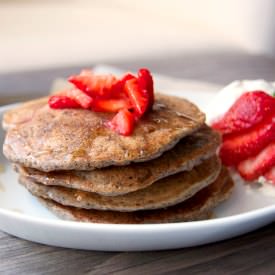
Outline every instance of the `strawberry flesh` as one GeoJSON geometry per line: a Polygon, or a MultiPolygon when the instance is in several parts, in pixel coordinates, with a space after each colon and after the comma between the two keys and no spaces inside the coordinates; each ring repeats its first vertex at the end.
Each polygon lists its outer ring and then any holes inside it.
{"type": "Polygon", "coordinates": [[[274,165],[275,167],[275,142],[273,142],[265,148],[257,155],[241,162],[238,166],[237,168],[241,176],[246,180],[254,180],[258,178],[262,175],[269,171],[274,165]]]}
{"type": "Polygon", "coordinates": [[[126,109],[121,109],[113,118],[111,121],[107,122],[107,126],[121,135],[127,136],[131,135],[134,129],[135,118],[133,114],[126,109]]]}
{"type": "Polygon", "coordinates": [[[150,108],[153,106],[154,102],[154,88],[152,75],[148,69],[143,68],[139,70],[138,75],[138,83],[140,88],[143,92],[143,93],[147,94],[147,96],[149,99],[148,108],[150,108]]]}
{"type": "Polygon", "coordinates": [[[149,98],[148,95],[144,94],[143,90],[141,90],[138,84],[138,80],[135,78],[133,79],[127,80],[125,84],[125,91],[133,107],[135,115],[139,118],[140,117],[147,111],[149,102],[149,98]]]}
{"type": "Polygon", "coordinates": [[[92,110],[96,112],[117,112],[122,109],[128,109],[130,108],[130,104],[127,100],[123,99],[96,99],[92,105],[92,110]]]}
{"type": "Polygon", "coordinates": [[[271,115],[275,115],[275,98],[262,91],[256,91],[252,92],[248,92],[239,97],[236,101],[231,107],[225,114],[222,118],[212,124],[213,128],[219,131],[223,134],[228,134],[237,133],[248,129],[258,124],[266,118],[271,115]]]}
{"type": "Polygon", "coordinates": [[[57,109],[74,108],[79,108],[81,107],[79,104],[69,97],[61,95],[57,95],[55,96],[51,96],[48,101],[49,106],[53,109],[57,109]]]}
{"type": "Polygon", "coordinates": [[[228,166],[233,166],[238,165],[241,161],[253,156],[257,154],[265,147],[270,143],[274,141],[275,137],[275,116],[271,116],[264,121],[260,124],[248,130],[244,133],[238,134],[225,135],[223,138],[223,143],[220,149],[220,156],[224,164],[228,166]]]}
{"type": "Polygon", "coordinates": [[[121,79],[117,81],[117,83],[113,85],[112,90],[112,98],[119,99],[126,99],[128,100],[127,96],[124,89],[126,81],[137,78],[135,76],[129,73],[126,73],[121,79]]]}
{"type": "Polygon", "coordinates": [[[93,100],[93,99],[82,91],[78,89],[74,88],[63,92],[62,94],[63,94],[68,97],[72,99],[80,105],[81,107],[85,109],[89,109],[91,107],[93,100]]]}
{"type": "Polygon", "coordinates": [[[94,98],[100,97],[101,98],[110,98],[112,95],[112,91],[118,81],[113,75],[96,75],[91,72],[93,71],[87,70],[82,70],[80,74],[78,75],[74,75],[68,78],[68,81],[75,85],[77,88],[84,92],[88,95],[94,98]]]}

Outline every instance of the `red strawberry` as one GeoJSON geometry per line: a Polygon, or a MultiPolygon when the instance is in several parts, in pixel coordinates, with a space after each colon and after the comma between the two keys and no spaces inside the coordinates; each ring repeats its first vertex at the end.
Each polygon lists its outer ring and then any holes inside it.
{"type": "Polygon", "coordinates": [[[88,109],[91,107],[93,100],[93,99],[82,91],[78,89],[74,88],[60,93],[72,99],[79,104],[82,108],[87,109],[88,109]]]}
{"type": "Polygon", "coordinates": [[[232,166],[236,165],[242,161],[257,154],[265,147],[269,144],[274,141],[275,137],[275,116],[270,116],[264,121],[260,124],[255,126],[244,133],[227,135],[223,137],[223,143],[220,149],[220,156],[222,161],[225,165],[232,166]]]}
{"type": "Polygon", "coordinates": [[[92,110],[98,112],[117,112],[122,109],[126,109],[130,108],[130,104],[128,100],[124,99],[97,99],[93,102],[92,106],[92,110]]]}
{"type": "Polygon", "coordinates": [[[118,80],[112,75],[95,75],[89,70],[82,70],[80,74],[69,77],[68,81],[75,85],[76,87],[84,92],[88,95],[94,97],[92,98],[101,97],[107,98],[111,97],[113,87],[117,84],[118,80]]]}
{"type": "Polygon", "coordinates": [[[149,102],[149,98],[147,94],[144,94],[143,90],[141,90],[138,84],[138,80],[134,78],[127,81],[126,80],[125,87],[125,91],[135,111],[134,114],[135,112],[136,117],[140,117],[147,111],[149,102]]]}
{"type": "Polygon", "coordinates": [[[125,74],[121,79],[120,79],[118,83],[119,83],[121,89],[122,91],[126,82],[127,81],[132,79],[136,79],[136,77],[130,73],[125,74]]]}
{"type": "Polygon", "coordinates": [[[79,75],[73,75],[68,78],[68,81],[75,85],[75,87],[76,87],[81,90],[85,92],[86,92],[86,90],[89,85],[90,79],[93,74],[92,75],[92,71],[85,69],[86,70],[82,70],[79,75]]]}
{"type": "Polygon", "coordinates": [[[275,166],[273,166],[268,172],[264,174],[264,176],[266,179],[274,184],[275,184],[275,166]]]}
{"type": "Polygon", "coordinates": [[[130,73],[127,73],[119,80],[113,85],[112,89],[112,93],[111,97],[117,99],[127,99],[128,101],[128,98],[126,94],[124,89],[126,81],[133,79],[136,79],[136,77],[130,73]]]}
{"type": "Polygon", "coordinates": [[[221,119],[213,123],[212,126],[215,129],[219,131],[223,134],[237,133],[250,128],[259,123],[269,116],[275,113],[275,98],[269,95],[262,91],[254,91],[245,93],[237,99],[237,100],[225,114],[221,119]]]}
{"type": "Polygon", "coordinates": [[[91,109],[97,112],[118,112],[111,121],[107,123],[108,127],[123,135],[130,135],[133,131],[135,121],[142,117],[146,111],[150,109],[154,102],[154,96],[153,79],[148,69],[140,69],[137,77],[129,73],[118,79],[111,75],[94,75],[90,70],[83,70],[80,74],[69,77],[69,82],[73,83],[76,88],[60,92],[58,96],[52,97],[49,101],[49,105],[53,108],[76,108],[80,107],[86,109],[91,109]]]}
{"type": "Polygon", "coordinates": [[[149,70],[142,68],[144,69],[140,69],[138,73],[138,81],[139,87],[145,92],[143,93],[147,93],[149,98],[149,108],[151,108],[154,103],[154,90],[153,79],[151,74],[149,70]]]}
{"type": "Polygon", "coordinates": [[[259,154],[255,156],[241,162],[240,163],[237,168],[240,174],[244,179],[249,180],[254,180],[258,178],[269,170],[274,166],[275,166],[275,142],[273,142],[262,150],[259,154]]]}
{"type": "Polygon", "coordinates": [[[111,128],[113,130],[122,135],[127,136],[131,135],[132,133],[133,132],[135,119],[133,114],[126,109],[122,109],[114,116],[112,120],[107,123],[107,126],[111,128]]]}
{"type": "Polygon", "coordinates": [[[66,96],[58,95],[54,96],[51,96],[49,99],[48,103],[51,108],[56,109],[74,108],[80,108],[81,106],[76,102],[72,99],[66,96]]]}

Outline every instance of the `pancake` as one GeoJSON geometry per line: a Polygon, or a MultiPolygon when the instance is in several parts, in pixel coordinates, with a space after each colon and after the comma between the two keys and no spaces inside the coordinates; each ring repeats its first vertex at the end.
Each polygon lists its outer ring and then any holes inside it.
{"type": "Polygon", "coordinates": [[[3,148],[5,156],[11,161],[27,167],[35,168],[46,172],[58,170],[91,170],[95,168],[100,168],[112,165],[126,165],[133,162],[147,161],[158,157],[165,151],[169,150],[182,138],[194,132],[204,124],[205,116],[195,105],[184,99],[162,95],[157,95],[153,110],[138,122],[133,134],[127,137],[119,135],[104,125],[113,115],[108,113],[98,113],[80,109],[68,109],[56,110],[52,109],[45,103],[41,105],[41,99],[27,108],[36,110],[32,113],[29,109],[27,120],[16,123],[17,112],[22,114],[21,107],[26,109],[26,105],[19,107],[5,115],[3,124],[8,130],[3,148]],[[28,117],[31,112],[33,118],[28,117]]]}
{"type": "Polygon", "coordinates": [[[33,117],[35,114],[35,112],[47,104],[48,100],[48,96],[43,98],[37,99],[29,101],[25,103],[21,104],[13,109],[6,112],[3,117],[2,124],[3,129],[7,131],[12,128],[16,127],[17,125],[27,123],[25,122],[31,121],[33,117]]]}
{"type": "Polygon", "coordinates": [[[220,170],[220,162],[217,157],[213,157],[192,169],[191,171],[179,173],[161,180],[144,189],[133,192],[121,196],[109,197],[103,196],[93,193],[75,190],[63,187],[48,186],[34,182],[21,176],[20,181],[29,191],[35,195],[42,197],[46,199],[51,199],[61,204],[71,206],[88,209],[123,211],[132,211],[162,208],[167,207],[181,202],[192,196],[200,190],[213,182],[219,174],[220,170]]]}
{"type": "Polygon", "coordinates": [[[199,130],[183,139],[172,149],[166,152],[158,158],[147,162],[133,163],[127,166],[113,166],[91,171],[59,171],[46,173],[38,170],[17,165],[16,170],[23,176],[37,182],[49,185],[61,186],[99,194],[112,196],[125,194],[131,192],[147,187],[158,180],[181,171],[191,170],[195,166],[214,155],[217,148],[220,142],[220,136],[209,127],[205,126],[199,130]]]}
{"type": "Polygon", "coordinates": [[[70,220],[82,222],[95,223],[129,224],[156,223],[165,223],[178,222],[191,221],[209,218],[211,214],[211,210],[229,197],[232,191],[234,184],[227,171],[224,167],[222,172],[214,183],[205,188],[189,199],[184,202],[165,209],[161,209],[145,211],[127,212],[104,211],[96,210],[87,210],[68,206],[64,206],[53,201],[40,198],[40,200],[45,206],[59,217],[66,220],[70,220]]]}

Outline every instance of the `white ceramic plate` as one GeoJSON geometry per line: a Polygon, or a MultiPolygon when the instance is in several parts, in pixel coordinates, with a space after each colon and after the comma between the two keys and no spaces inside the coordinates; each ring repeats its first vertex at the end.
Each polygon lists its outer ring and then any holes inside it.
{"type": "MultiPolygon", "coordinates": [[[[146,225],[123,225],[91,224],[63,221],[55,217],[47,210],[21,186],[17,182],[17,176],[1,153],[0,162],[3,167],[0,177],[0,229],[12,235],[32,241],[55,246],[93,250],[116,251],[128,251],[173,249],[199,245],[219,241],[243,234],[268,224],[275,220],[275,204],[274,187],[254,189],[244,185],[241,180],[235,177],[236,187],[231,198],[217,209],[215,213],[215,219],[203,221],[182,223],[146,225]]],[[[180,93],[176,91],[168,93],[187,97],[199,105],[202,109],[206,107],[205,103],[213,97],[213,93],[205,92],[196,92],[180,93]]],[[[0,108],[0,119],[2,119],[3,112],[12,107],[10,106],[0,108]]],[[[4,132],[0,129],[0,144],[4,138],[4,132]]]]}

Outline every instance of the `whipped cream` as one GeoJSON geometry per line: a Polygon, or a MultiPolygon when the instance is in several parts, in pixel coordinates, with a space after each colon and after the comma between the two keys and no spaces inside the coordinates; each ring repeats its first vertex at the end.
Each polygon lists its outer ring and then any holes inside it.
{"type": "Polygon", "coordinates": [[[234,103],[243,93],[257,90],[261,90],[271,95],[275,92],[275,82],[268,82],[264,80],[258,79],[260,80],[238,80],[231,83],[218,92],[214,98],[206,108],[207,122],[210,123],[221,117],[234,103]]]}

